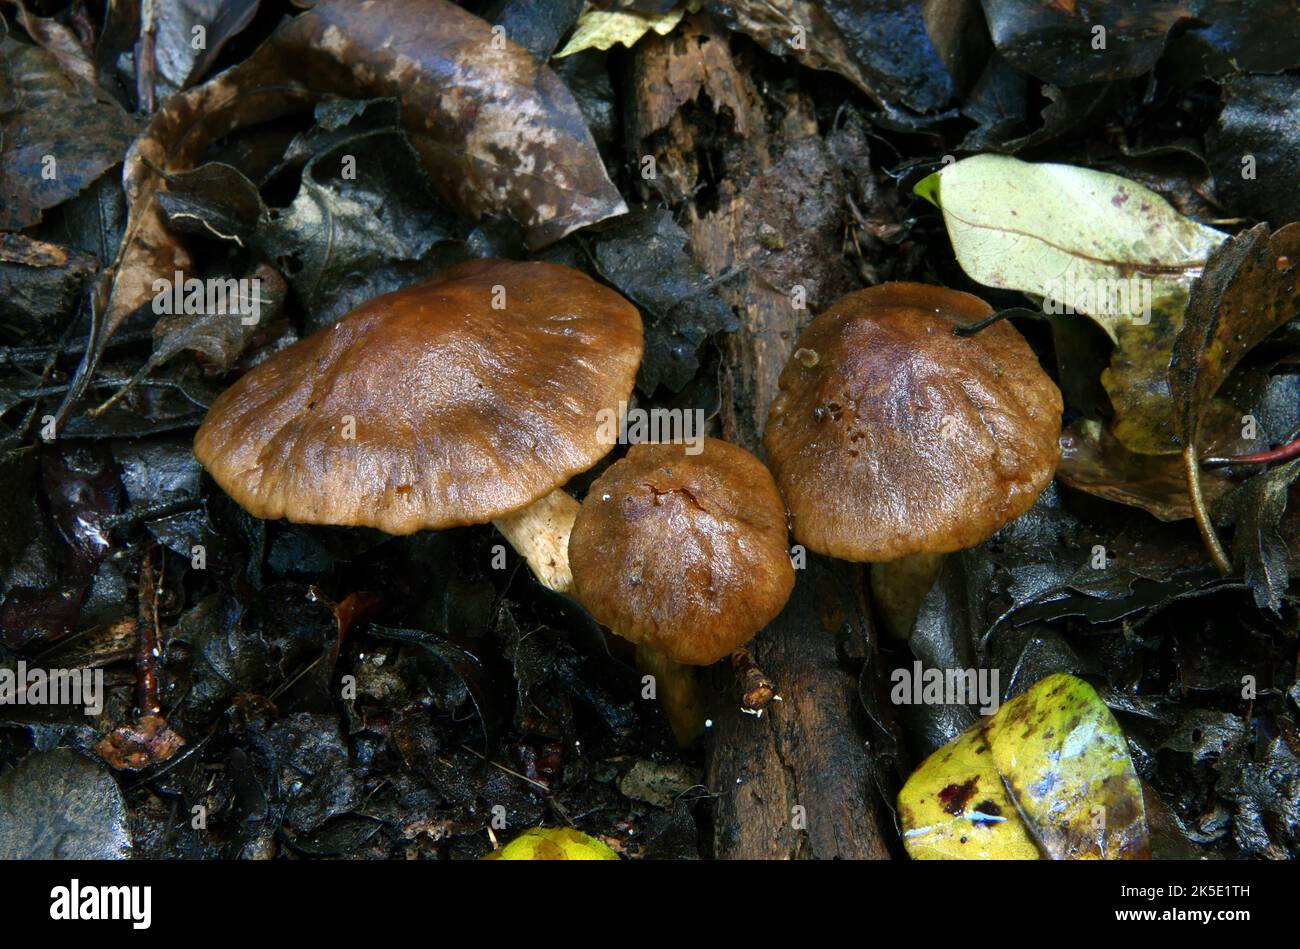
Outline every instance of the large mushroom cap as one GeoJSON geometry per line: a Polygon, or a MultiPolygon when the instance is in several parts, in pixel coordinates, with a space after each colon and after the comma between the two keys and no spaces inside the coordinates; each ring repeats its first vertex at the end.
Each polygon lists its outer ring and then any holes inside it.
{"type": "Polygon", "coordinates": [[[794,538],[813,550],[846,560],[880,562],[918,553],[946,553],[976,545],[1028,509],[1053,476],[1059,456],[1062,398],[1020,333],[1004,320],[968,337],[954,336],[953,327],[989,317],[992,308],[972,295],[931,286],[900,281],[845,295],[807,327],[780,379],[780,392],[772,404],[765,435],[767,458],[791,510],[794,538]]]}
{"type": "Polygon", "coordinates": [[[788,555],[785,507],[768,469],[751,453],[725,442],[706,438],[701,452],[693,456],[680,444],[638,444],[591,485],[570,537],[570,557],[576,596],[596,619],[624,638],[653,648],[680,664],[706,665],[721,659],[748,640],[780,612],[793,590],[794,572],[788,555]]]}
{"type": "Polygon", "coordinates": [[[227,493],[255,516],[312,523],[375,527],[393,534],[487,522],[524,507],[589,468],[613,447],[599,439],[601,410],[616,412],[632,391],[644,344],[639,312],[618,294],[570,268],[553,264],[485,260],[456,265],[430,281],[368,301],[331,326],[278,353],[244,376],[214,402],[195,439],[195,455],[227,493]]]}

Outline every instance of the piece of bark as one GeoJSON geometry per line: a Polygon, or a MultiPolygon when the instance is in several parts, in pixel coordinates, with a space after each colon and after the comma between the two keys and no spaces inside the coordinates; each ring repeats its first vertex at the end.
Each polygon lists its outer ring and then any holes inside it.
{"type": "MultiPolygon", "coordinates": [[[[646,182],[647,190],[678,205],[696,257],[711,276],[719,277],[722,296],[734,305],[743,325],[724,342],[725,373],[720,421],[723,437],[756,452],[780,372],[801,329],[817,310],[856,285],[841,249],[849,174],[819,132],[810,102],[798,91],[788,92],[778,108],[766,103],[752,82],[750,66],[731,64],[728,36],[703,17],[692,17],[668,37],[650,37],[638,45],[634,59],[633,124],[646,136],[633,147],[656,157],[661,178],[646,182]],[[701,211],[690,197],[707,168],[696,159],[702,142],[724,151],[722,180],[711,210],[701,211]]],[[[888,858],[892,830],[871,776],[865,715],[859,700],[856,664],[872,647],[860,567],[809,556],[786,610],[750,644],[756,660],[783,696],[759,718],[742,710],[731,669],[711,714],[707,784],[715,794],[713,853],[723,859],[888,858]]]]}

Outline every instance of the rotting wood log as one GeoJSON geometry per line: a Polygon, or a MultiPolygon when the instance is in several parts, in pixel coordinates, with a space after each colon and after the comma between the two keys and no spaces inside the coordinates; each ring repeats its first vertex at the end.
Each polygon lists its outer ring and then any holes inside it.
{"type": "MultiPolygon", "coordinates": [[[[693,253],[718,284],[742,323],[726,342],[721,422],[722,436],[761,455],[761,434],[780,373],[799,333],[816,310],[856,285],[842,249],[850,183],[867,146],[848,132],[822,137],[809,100],[798,88],[759,91],[750,80],[751,71],[733,61],[725,35],[699,15],[669,36],[639,43],[634,59],[631,108],[636,147],[655,156],[660,175],[647,186],[672,206],[690,236],[693,253]],[[720,156],[727,173],[717,192],[700,199],[710,151],[720,156]]],[[[706,782],[715,795],[713,854],[721,859],[888,858],[887,814],[870,776],[865,715],[858,698],[857,667],[872,647],[862,568],[809,555],[787,609],[751,643],[751,652],[782,694],[761,717],[743,711],[732,669],[718,667],[726,682],[715,692],[706,782]]]]}

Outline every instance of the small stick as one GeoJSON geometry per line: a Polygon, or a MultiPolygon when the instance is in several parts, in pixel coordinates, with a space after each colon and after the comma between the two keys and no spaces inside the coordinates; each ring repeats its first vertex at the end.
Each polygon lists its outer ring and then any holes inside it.
{"type": "Polygon", "coordinates": [[[776,686],[760,667],[751,651],[745,647],[740,647],[731,654],[731,662],[741,689],[741,707],[746,712],[759,715],[774,701],[782,701],[776,686]]]}
{"type": "Polygon", "coordinates": [[[1203,497],[1200,476],[1200,468],[1194,443],[1188,443],[1183,452],[1183,458],[1190,499],[1195,519],[1205,545],[1217,569],[1225,575],[1232,572],[1231,562],[1217,535],[1203,497]]]}

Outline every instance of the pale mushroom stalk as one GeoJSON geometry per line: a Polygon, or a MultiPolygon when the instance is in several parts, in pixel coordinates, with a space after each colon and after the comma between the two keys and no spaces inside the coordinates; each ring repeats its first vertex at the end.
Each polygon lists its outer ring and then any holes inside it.
{"type": "Polygon", "coordinates": [[[873,606],[884,631],[893,638],[903,640],[909,637],[925,597],[933,586],[942,568],[947,554],[916,553],[888,561],[870,564],[870,580],[873,606]]]}
{"type": "Polygon", "coordinates": [[[639,672],[654,677],[656,697],[664,711],[678,744],[683,747],[691,746],[703,733],[706,721],[705,701],[695,667],[675,662],[657,649],[639,643],[636,649],[636,661],[639,672]]]}
{"type": "Polygon", "coordinates": [[[563,489],[556,489],[521,510],[495,519],[492,523],[521,557],[525,559],[537,580],[550,589],[562,593],[570,592],[572,580],[568,554],[569,536],[581,505],[563,489]]]}
{"type": "MultiPolygon", "coordinates": [[[[557,592],[568,594],[572,589],[572,574],[568,553],[569,537],[581,505],[562,489],[557,489],[522,510],[494,521],[494,525],[526,561],[539,582],[557,592]]],[[[705,702],[694,667],[674,662],[658,650],[640,644],[636,650],[637,669],[645,674],[654,676],[656,697],[660,701],[678,743],[684,747],[693,743],[703,733],[705,718],[705,702]]]]}

